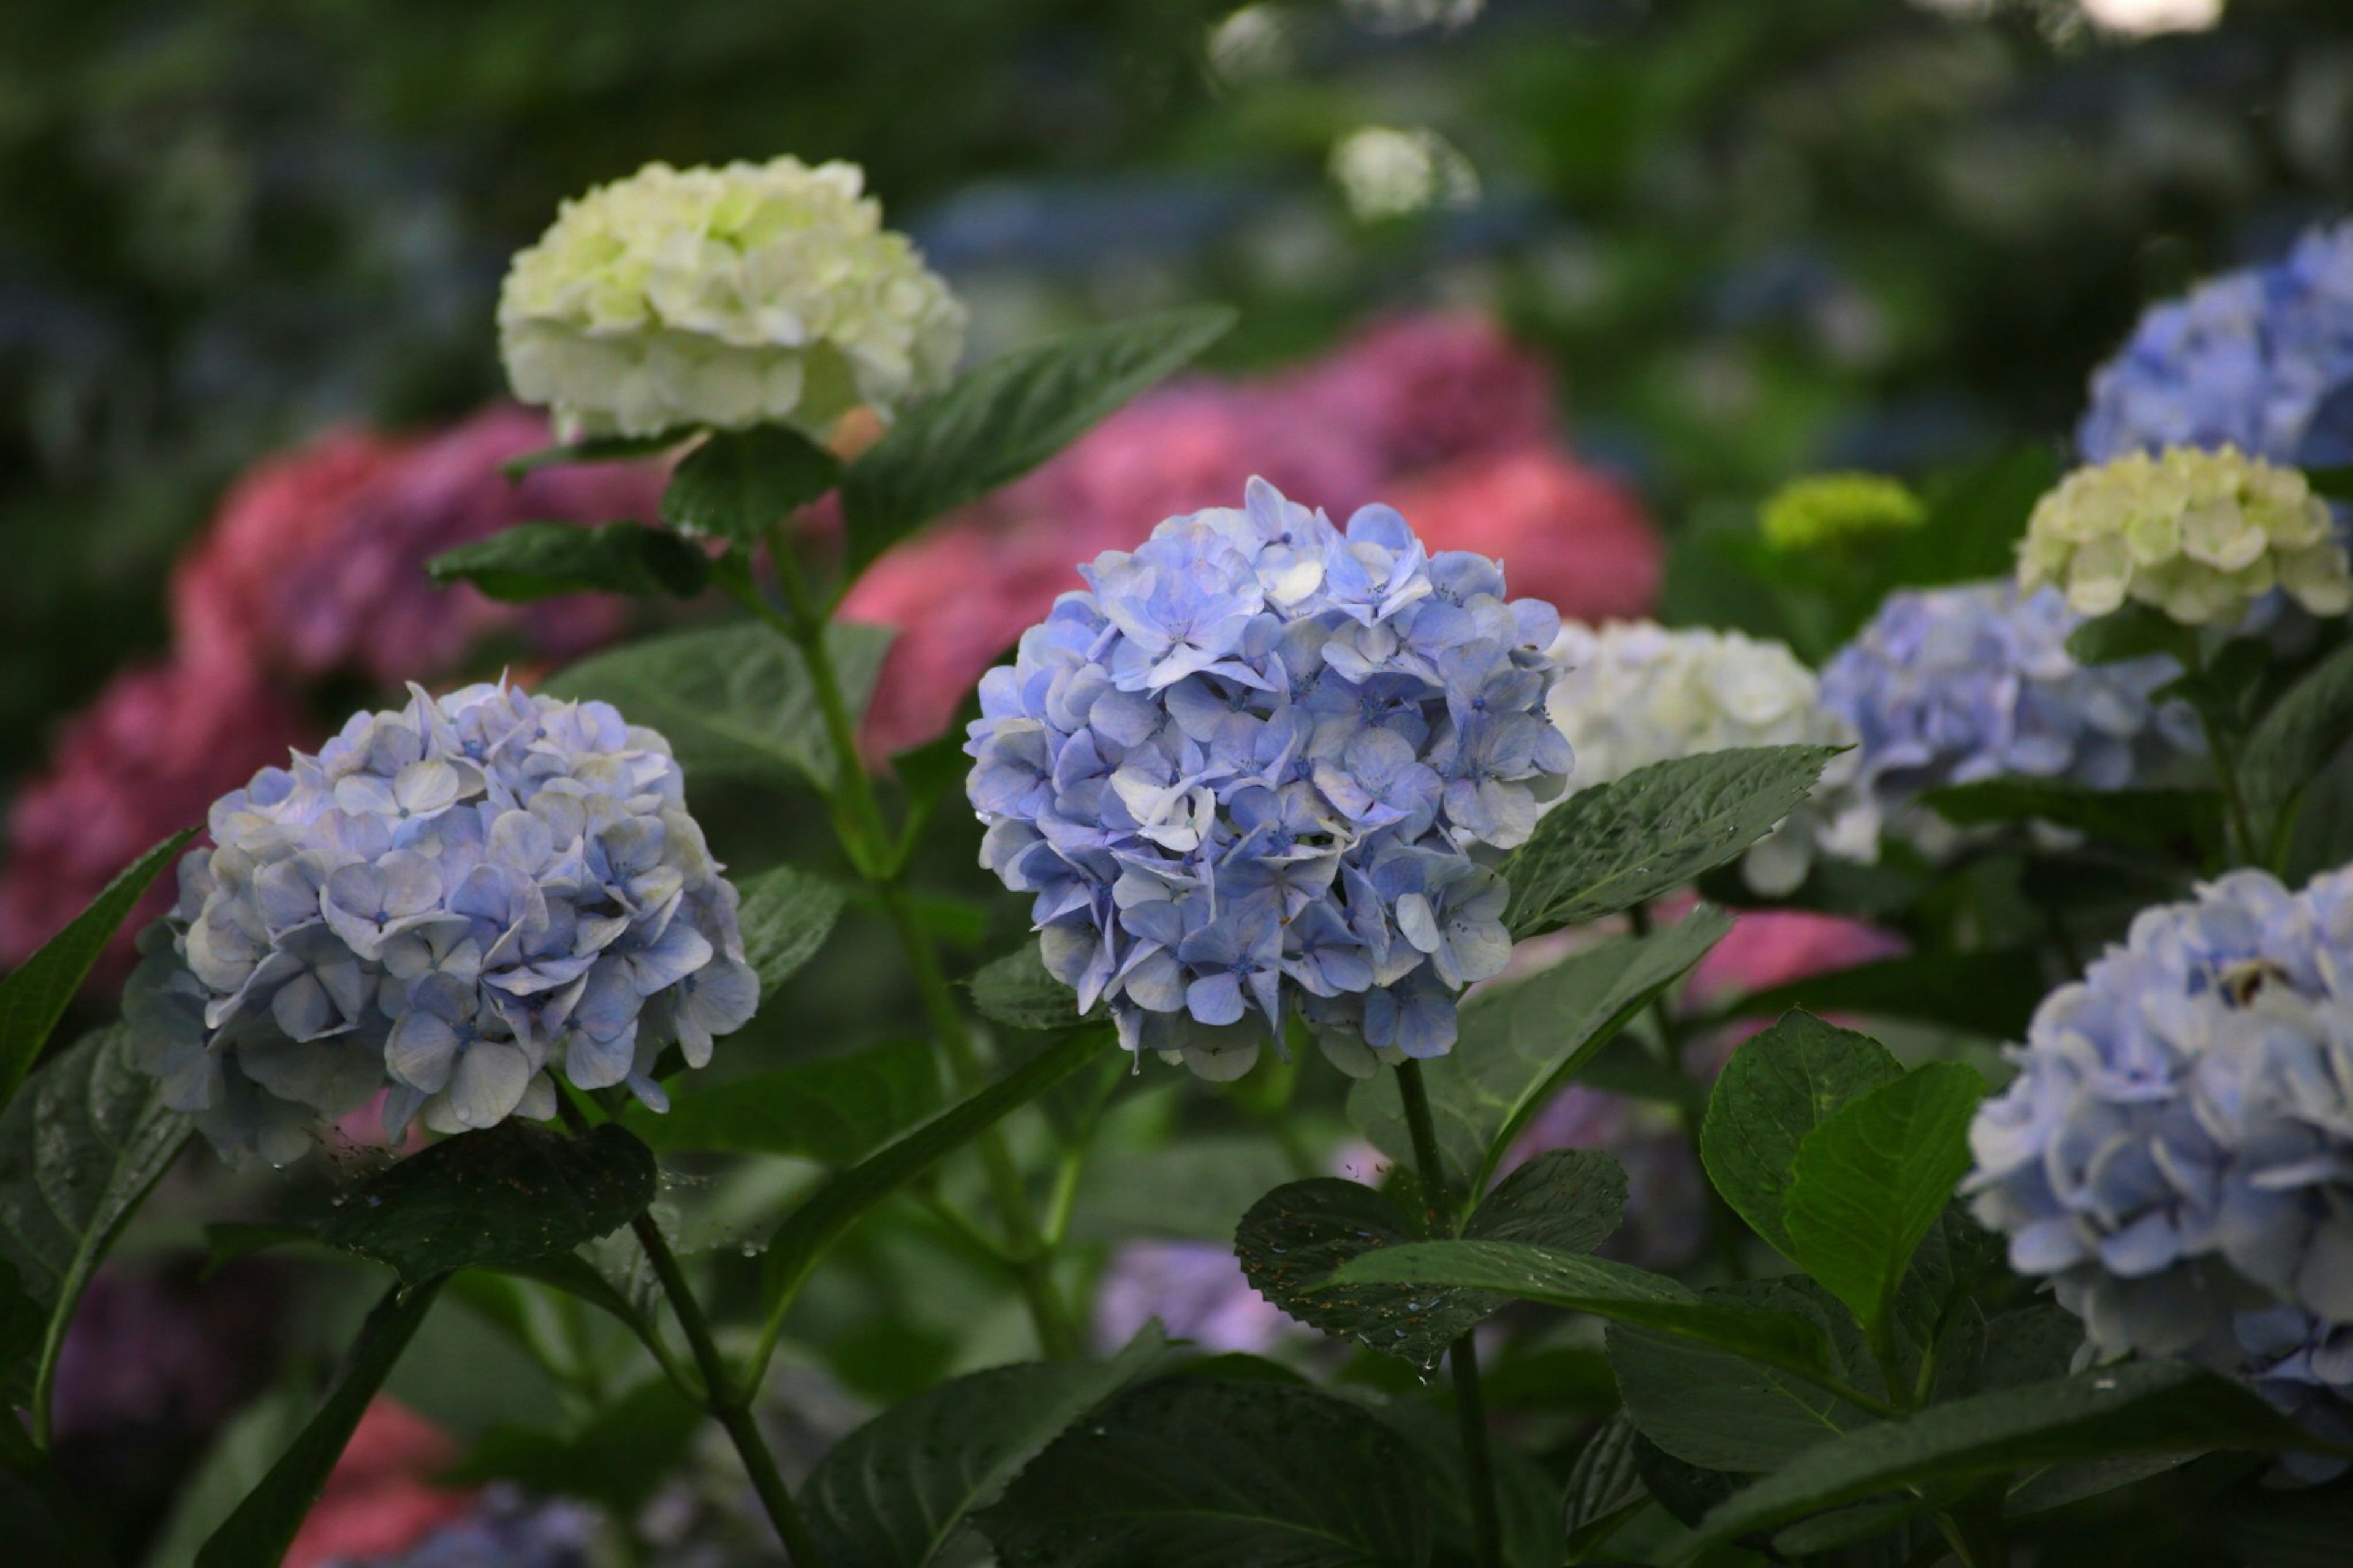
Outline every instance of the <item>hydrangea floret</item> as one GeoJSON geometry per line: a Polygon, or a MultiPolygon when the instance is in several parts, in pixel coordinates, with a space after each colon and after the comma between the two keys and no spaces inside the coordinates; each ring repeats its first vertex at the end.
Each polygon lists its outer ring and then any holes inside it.
{"type": "Polygon", "coordinates": [[[1861,839],[1893,830],[1934,857],[1952,847],[1953,831],[1915,804],[1926,790],[2000,777],[2041,778],[2105,791],[2160,781],[2204,752],[2196,715],[2179,701],[2158,701],[2156,693],[2180,675],[2177,661],[2160,655],[2091,666],[2079,665],[2065,646],[2081,619],[2054,589],[2021,595],[2008,583],[1997,582],[1892,594],[1859,635],[1832,658],[1822,673],[1821,703],[1860,740],[1852,786],[1879,826],[1861,839]]]}
{"type": "Polygon", "coordinates": [[[1507,601],[1502,568],[1471,552],[1428,553],[1403,517],[1386,505],[1360,508],[1342,528],[1253,479],[1241,506],[1168,518],[1139,549],[1102,553],[1020,643],[1017,662],[983,678],[983,716],[969,728],[970,799],[987,826],[981,859],[1013,889],[1032,893],[1044,961],[1088,1008],[1106,1005],[1128,1051],[1154,1050],[1209,1078],[1237,1077],[1298,1016],[1343,1069],[1369,1074],[1378,1059],[1440,1055],[1453,1045],[1457,994],[1506,963],[1505,885],[1490,862],[1525,839],[1571,767],[1571,748],[1545,715],[1559,617],[1541,601],[1507,601]]]}
{"type": "Polygon", "coordinates": [[[1842,546],[1852,542],[1918,528],[1926,519],[1926,504],[1898,479],[1864,472],[1833,472],[1799,478],[1783,486],[1766,500],[1760,511],[1759,525],[1763,539],[1776,550],[1795,552],[1842,546]]]}
{"type": "Polygon", "coordinates": [[[670,1042],[696,1067],[755,1010],[759,988],[738,936],[737,898],[685,805],[682,773],[660,734],[626,722],[609,704],[548,700],[503,683],[471,686],[437,700],[415,686],[405,709],[356,715],[314,755],[299,753],[214,804],[207,821],[214,846],[183,858],[176,906],[142,942],[147,955],[125,1001],[169,1106],[187,1112],[224,1153],[249,1150],[284,1164],[308,1149],[321,1120],[353,1111],[384,1089],[383,1125],[396,1132],[419,1115],[436,1131],[485,1128],[515,1114],[544,1119],[555,1113],[554,1071],[585,1090],[623,1083],[656,1110],[668,1104],[651,1072],[670,1042]]]}
{"type": "Polygon", "coordinates": [[[2174,447],[2155,457],[2135,452],[2096,467],[2076,469],[2037,503],[2020,549],[2019,579],[2022,590],[2058,584],[2075,611],[2094,617],[2114,612],[2130,600],[2150,605],[2183,625],[2232,624],[2275,586],[2315,616],[2338,616],[2353,606],[2353,575],[2345,549],[2332,538],[2330,511],[2298,469],[2276,467],[2227,447],[2214,452],[2174,447]]]}
{"type": "Polygon", "coordinates": [[[2148,909],[2083,977],[2047,996],[2033,1018],[2010,1086],[1981,1107],[1970,1133],[1976,1168],[1964,1185],[1978,1220],[2007,1236],[2013,1268],[2050,1282],[2100,1352],[2188,1355],[2260,1376],[2262,1388],[2290,1407],[2336,1401],[2353,1379],[2353,869],[2327,874],[2293,894],[2265,871],[2236,870],[2201,888],[2193,900],[2148,909]]]}
{"type": "Polygon", "coordinates": [[[2353,220],[2306,233],[2283,259],[2210,279],[2186,297],[2154,307],[2143,316],[2125,347],[2092,378],[2090,404],[2075,436],[2078,453],[2085,462],[2102,462],[2136,451],[2154,453],[2168,447],[2232,447],[2265,459],[2311,468],[2353,463],[2353,220]]]}
{"type": "Polygon", "coordinates": [[[791,157],[680,171],[658,163],[566,203],[540,241],[516,255],[502,287],[497,313],[502,356],[516,396],[553,410],[561,437],[652,437],[698,425],[739,429],[762,423],[788,425],[822,442],[846,411],[864,405],[886,421],[900,405],[945,385],[963,345],[965,310],[902,234],[882,228],[879,204],[862,195],[863,172],[843,161],[809,166],[791,157]]]}
{"type": "MultiPolygon", "coordinates": [[[[1852,745],[1852,728],[1820,704],[1819,679],[1784,644],[1732,631],[1666,628],[1647,620],[1590,626],[1566,622],[1550,652],[1563,671],[1547,701],[1547,712],[1578,759],[1571,793],[1617,780],[1644,766],[1682,757],[1735,748],[1816,743],[1852,745]]],[[[1868,858],[1875,852],[1878,820],[1855,807],[1848,788],[1860,759],[1851,751],[1832,759],[1812,799],[1746,853],[1742,871],[1753,888],[1767,894],[1784,894],[1804,880],[1816,847],[1846,858],[1868,858]]]]}

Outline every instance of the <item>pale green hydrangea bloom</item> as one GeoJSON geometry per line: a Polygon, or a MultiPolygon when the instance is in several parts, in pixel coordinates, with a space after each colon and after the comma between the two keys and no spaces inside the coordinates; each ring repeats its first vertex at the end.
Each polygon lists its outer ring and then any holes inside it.
{"type": "Polygon", "coordinates": [[[566,203],[541,241],[517,254],[503,283],[498,314],[502,356],[517,396],[553,410],[562,437],[651,436],[696,425],[732,428],[779,423],[822,441],[846,412],[863,405],[887,422],[896,407],[945,385],[963,345],[966,311],[902,234],[882,228],[878,203],[861,195],[863,172],[842,161],[811,167],[792,157],[681,171],[659,163],[566,203]]]}
{"type": "Polygon", "coordinates": [[[2149,604],[2186,626],[2235,622],[2257,598],[2277,588],[2315,616],[2337,616],[2353,606],[2353,572],[2333,533],[2329,509],[2295,468],[2274,466],[2227,446],[2214,451],[2171,447],[2156,456],[2136,453],[2073,472],[2037,504],[2020,550],[2019,582],[2027,592],[2047,584],[2062,586],[2071,607],[2084,616],[2108,615],[2130,600],[2149,604]]]}
{"type": "Polygon", "coordinates": [[[1760,528],[1766,542],[1778,551],[1799,552],[1916,528],[1926,519],[1923,502],[1897,479],[1863,472],[1831,472],[1799,478],[1778,489],[1761,508],[1760,528]]]}

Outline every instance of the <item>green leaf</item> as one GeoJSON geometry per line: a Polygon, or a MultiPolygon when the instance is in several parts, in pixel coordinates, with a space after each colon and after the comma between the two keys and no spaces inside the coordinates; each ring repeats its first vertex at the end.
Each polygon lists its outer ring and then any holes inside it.
{"type": "Polygon", "coordinates": [[[1432,1523],[1427,1492],[1406,1442],[1358,1405],[1308,1388],[1267,1383],[1180,1377],[1150,1384],[1121,1397],[1046,1449],[979,1521],[1005,1568],[1193,1568],[1247,1563],[1255,1568],[1418,1568],[1430,1558],[1432,1523]]]}
{"type": "Polygon", "coordinates": [[[528,521],[436,556],[426,564],[436,582],[468,581],[487,596],[506,602],[527,602],[565,594],[597,591],[644,596],[666,595],[685,598],[700,594],[709,582],[709,561],[701,549],[672,532],[622,520],[592,528],[554,521],[528,521]]]}
{"type": "MultiPolygon", "coordinates": [[[[1796,1373],[1679,1336],[1618,1321],[1606,1331],[1609,1362],[1630,1415],[1646,1436],[1677,1458],[1706,1468],[1735,1472],[1763,1472],[1777,1468],[1794,1454],[1875,1419],[1869,1412],[1796,1373]]],[[[1831,1373],[1860,1386],[1871,1384],[1867,1351],[1839,1302],[1799,1277],[1714,1288],[1702,1295],[1705,1302],[1810,1321],[1832,1349],[1831,1373]]]]}
{"type": "Polygon", "coordinates": [[[1017,1476],[1067,1429],[1149,1371],[1164,1355],[1166,1341],[1155,1321],[1110,1361],[1018,1364],[953,1379],[895,1405],[835,1445],[810,1474],[799,1498],[825,1562],[880,1568],[915,1568],[942,1561],[966,1561],[972,1515],[997,1500],[1017,1476]]]}
{"type": "Polygon", "coordinates": [[[2168,851],[2216,840],[2221,818],[2220,796],[2211,790],[2166,789],[2099,790],[2039,779],[1997,778],[1931,790],[1921,795],[1921,803],[1956,826],[2038,821],[2077,830],[2095,839],[2122,846],[2168,851]]]}
{"type": "Polygon", "coordinates": [[[738,918],[746,960],[759,976],[765,1004],[825,945],[847,900],[841,889],[833,882],[786,865],[743,880],[738,918]]]}
{"type": "Polygon", "coordinates": [[[433,1305],[440,1281],[434,1279],[415,1286],[395,1285],[369,1314],[352,1350],[343,1375],[322,1406],[255,1489],[210,1537],[195,1558],[195,1568],[248,1568],[281,1561],[366,1409],[433,1305]]]}
{"type": "Polygon", "coordinates": [[[1046,971],[1037,942],[1033,942],[980,968],[965,983],[979,1011],[991,1021],[1018,1030],[1043,1030],[1067,1027],[1081,1021],[1075,992],[1046,971]]]}
{"type": "MultiPolygon", "coordinates": [[[[1388,1400],[1377,1414],[1411,1449],[1433,1513],[1433,1559],[1436,1563],[1469,1565],[1478,1562],[1472,1500],[1472,1484],[1451,1400],[1430,1393],[1388,1400]]],[[[1489,1444],[1489,1479],[1495,1499],[1502,1563],[1555,1567],[1567,1552],[1558,1484],[1520,1447],[1498,1434],[1489,1444]]]]}
{"type": "Polygon", "coordinates": [[[1846,1304],[1866,1326],[1879,1323],[1924,1235],[1935,1224],[1971,1162],[1967,1131],[1987,1087],[1975,1068],[1958,1063],[1935,1063],[1854,1098],[1822,1120],[1799,1145],[1783,1206],[1783,1223],[1800,1266],[1846,1304]]]}
{"type": "Polygon", "coordinates": [[[1876,1041],[1801,1012],[1791,1012],[1736,1048],[1714,1085],[1701,1132],[1700,1151],[1710,1182],[1743,1220],[1782,1253],[1794,1258],[1796,1253],[1783,1222],[1783,1208],[1799,1146],[1819,1123],[1853,1098],[1902,1078],[1902,1066],[1876,1041]]]}
{"type": "Polygon", "coordinates": [[[39,1054],[90,970],[148,887],[169,866],[196,830],[188,828],[159,843],[111,880],[82,912],[0,982],[0,1107],[5,1107],[38,1059],[39,1054]]]}
{"type": "Polygon", "coordinates": [[[698,434],[696,427],[688,426],[648,437],[602,437],[545,447],[505,462],[501,470],[512,481],[542,468],[604,462],[629,461],[667,452],[698,434]]]}
{"type": "Polygon", "coordinates": [[[2353,1452],[2306,1432],[2248,1391],[2210,1372],[2179,1362],[2150,1362],[2098,1369],[2067,1378],[1928,1406],[1901,1421],[1885,1422],[1820,1444],[1711,1511],[1703,1527],[1706,1541],[1725,1541],[1812,1512],[1862,1500],[1897,1488],[1983,1477],[2058,1462],[2179,1450],[2188,1434],[2205,1448],[2353,1452]]]}
{"type": "MultiPolygon", "coordinates": [[[[1445,1182],[1455,1192],[1475,1194],[1486,1189],[1498,1162],[1544,1103],[1653,997],[1675,984],[1732,926],[1730,915],[1703,904],[1673,926],[1644,937],[1621,936],[1603,942],[1523,981],[1482,992],[1461,1006],[1456,1048],[1422,1063],[1445,1182]]],[[[1415,1157],[1393,1074],[1382,1073],[1354,1086],[1346,1104],[1349,1117],[1378,1148],[1403,1164],[1415,1157]]]]}
{"type": "MultiPolygon", "coordinates": [[[[1327,1333],[1349,1339],[1425,1369],[1434,1365],[1450,1343],[1507,1303],[1493,1292],[1391,1286],[1334,1287],[1329,1277],[1343,1264],[1377,1249],[1417,1240],[1424,1234],[1418,1219],[1402,1212],[1391,1197],[1356,1182],[1316,1177],[1275,1188],[1249,1211],[1237,1231],[1236,1249],[1250,1284],[1289,1314],[1327,1333]]],[[[1599,1152],[1552,1151],[1518,1168],[1474,1213],[1466,1228],[1474,1238],[1536,1244],[1566,1253],[1589,1252],[1618,1228],[1626,1198],[1625,1175],[1613,1158],[1599,1152]]]]}
{"type": "Polygon", "coordinates": [[[2240,776],[2249,811],[2263,833],[2274,833],[2283,813],[2289,809],[2353,735],[2353,643],[2334,651],[2301,679],[2265,713],[2246,740],[2240,760],[2240,776]]]}
{"type": "Polygon", "coordinates": [[[1889,540],[1883,568],[1876,576],[1886,587],[1942,585],[2010,575],[2014,564],[2016,549],[2035,503],[2060,478],[2059,463],[2048,445],[2037,443],[1931,476],[1921,488],[1929,513],[1925,524],[1889,540]]]}
{"type": "Polygon", "coordinates": [[[577,1498],[601,1504],[625,1518],[634,1515],[671,1473],[706,1415],[664,1377],[641,1382],[568,1431],[552,1431],[501,1421],[485,1431],[458,1465],[439,1480],[451,1484],[476,1485],[497,1480],[512,1481],[538,1495],[577,1498]]]}
{"type": "Polygon", "coordinates": [[[762,542],[770,528],[835,487],[842,472],[833,455],[795,431],[765,425],[744,431],[715,432],[679,464],[660,501],[661,520],[684,534],[722,540],[746,549],[762,542]]]}
{"type": "Polygon", "coordinates": [[[2067,639],[2067,652],[2081,665],[2101,665],[2161,654],[2178,657],[2193,643],[2184,640],[2193,635],[2151,605],[2133,600],[2109,615],[2092,619],[2076,627],[2067,639]]]}
{"type": "Polygon", "coordinates": [[[1011,481],[1041,463],[1127,401],[1187,363],[1230,327],[1237,314],[1224,306],[1187,308],[1074,332],[979,365],[958,377],[944,392],[903,412],[886,436],[849,466],[841,486],[851,576],[926,521],[1011,481]]]}
{"type": "Polygon", "coordinates": [[[1784,746],[1727,750],[1662,762],[1572,795],[1541,818],[1533,837],[1504,864],[1512,896],[1505,921],[1515,939],[1590,921],[1648,902],[1738,857],[1805,799],[1838,746],[1784,746]]]}
{"type": "Polygon", "coordinates": [[[1609,1260],[1516,1242],[1466,1239],[1415,1243],[1368,1253],[1343,1266],[1330,1279],[1334,1286],[1376,1283],[1460,1287],[1495,1291],[1711,1344],[1810,1377],[1832,1376],[1836,1363],[1817,1322],[1785,1312],[1761,1311],[1704,1300],[1673,1279],[1609,1260]]]}
{"type": "Polygon", "coordinates": [[[645,1210],[655,1196],[656,1169],[652,1153],[639,1139],[618,1125],[604,1124],[577,1138],[512,1118],[495,1127],[449,1137],[400,1161],[352,1192],[320,1230],[323,1243],[390,1266],[411,1285],[469,1266],[526,1261],[563,1253],[619,1227],[645,1210]]]}
{"type": "Polygon", "coordinates": [[[150,1542],[144,1560],[150,1568],[177,1568],[193,1563],[205,1542],[268,1474],[271,1465],[288,1448],[311,1415],[313,1402],[308,1391],[283,1378],[233,1415],[213,1436],[204,1455],[180,1482],[169,1510],[150,1542]]]}
{"type": "Polygon", "coordinates": [[[1944,1027],[1968,1030],[1998,1039],[2021,1037],[2032,1012],[2049,990],[2039,954],[2033,950],[2012,948],[1958,952],[1924,952],[1801,978],[1726,1001],[1715,1013],[1718,1018],[1778,1014],[1796,1007],[1817,1013],[1850,1013],[1873,1017],[1920,1020],[1944,1027]]]}
{"type": "MultiPolygon", "coordinates": [[[[837,767],[812,684],[799,653],[784,636],[762,622],[745,621],[635,642],[575,663],[543,684],[543,693],[565,700],[599,699],[614,704],[630,722],[654,728],[665,736],[690,777],[703,775],[774,785],[809,780],[824,790],[832,785],[837,767]]],[[[852,713],[863,710],[892,635],[884,628],[838,623],[825,633],[852,713]]]]}
{"type": "Polygon", "coordinates": [[[1584,1445],[1571,1467],[1564,1492],[1564,1516],[1567,1537],[1567,1562],[1576,1564],[1599,1549],[1650,1499],[1636,1462],[1635,1447],[1639,1428],[1623,1410],[1612,1414],[1584,1445]]]}
{"type": "Polygon", "coordinates": [[[1086,1029],[1058,1037],[982,1088],[820,1184],[779,1226],[768,1247],[763,1278],[763,1298],[767,1315],[756,1367],[763,1367],[781,1330],[784,1312],[826,1251],[857,1219],[945,1155],[1101,1057],[1106,1043],[1100,1032],[1086,1029]]]}
{"type": "Polygon", "coordinates": [[[833,1165],[852,1164],[893,1134],[936,1110],[942,1096],[934,1049],[923,1038],[888,1040],[845,1056],[798,1062],[724,1084],[675,1092],[667,1114],[632,1103],[618,1120],[657,1152],[698,1151],[800,1156],[833,1165]]]}
{"type": "Polygon", "coordinates": [[[0,1384],[11,1403],[30,1404],[37,1431],[46,1432],[50,1385],[64,1336],[88,1281],[124,1224],[180,1152],[189,1135],[186,1118],[163,1105],[158,1081],[137,1068],[130,1031],[120,1024],[85,1037],[35,1071],[0,1117],[0,1258],[15,1268],[21,1289],[46,1313],[47,1325],[32,1366],[8,1365],[0,1384]]]}

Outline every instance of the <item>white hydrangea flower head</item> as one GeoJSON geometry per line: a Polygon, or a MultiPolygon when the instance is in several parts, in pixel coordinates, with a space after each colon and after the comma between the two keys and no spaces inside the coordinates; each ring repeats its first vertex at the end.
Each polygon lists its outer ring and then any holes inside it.
{"type": "Polygon", "coordinates": [[[963,346],[966,310],[902,234],[882,227],[879,203],[862,195],[863,171],[839,160],[812,167],[786,155],[765,163],[679,170],[659,163],[566,202],[541,240],[515,255],[497,310],[502,356],[516,396],[553,410],[562,437],[652,436],[698,424],[733,429],[780,423],[822,441],[847,411],[864,405],[887,421],[898,407],[945,385],[963,346]]]}
{"type": "Polygon", "coordinates": [[[2311,614],[2334,616],[2353,609],[2353,576],[2346,551],[2333,537],[2330,512],[2301,471],[2253,458],[2227,445],[2214,451],[2172,447],[2155,456],[2137,452],[2073,472],[2036,505],[2020,551],[2019,583],[2026,592],[2048,584],[2063,587],[2070,606],[2083,616],[2105,616],[2132,600],[2148,604],[2186,626],[2237,622],[2257,599],[2277,587],[2311,614]]]}
{"type": "MultiPolygon", "coordinates": [[[[1852,745],[1852,728],[1820,706],[1819,678],[1780,642],[1709,628],[1670,629],[1646,620],[1592,626],[1566,622],[1550,652],[1564,671],[1548,700],[1548,714],[1577,756],[1569,793],[1614,781],[1647,765],[1690,755],[1736,748],[1816,743],[1852,745]]],[[[1845,858],[1869,859],[1876,854],[1877,819],[1848,796],[1855,763],[1852,752],[1833,759],[1812,799],[1750,850],[1742,866],[1748,882],[1761,893],[1786,894],[1804,879],[1817,847],[1845,858]]]]}

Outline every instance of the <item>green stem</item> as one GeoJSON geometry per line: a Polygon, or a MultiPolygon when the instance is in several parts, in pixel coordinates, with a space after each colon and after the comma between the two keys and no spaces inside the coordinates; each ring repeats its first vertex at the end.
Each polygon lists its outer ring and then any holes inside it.
{"type": "Polygon", "coordinates": [[[1957,1504],[1933,1515],[1934,1521],[1962,1568],[2007,1568],[2009,1561],[2008,1544],[2003,1535],[1999,1500],[1981,1499],[1957,1504]]]}
{"type": "MultiPolygon", "coordinates": [[[[780,615],[745,577],[735,584],[738,597],[797,646],[807,667],[835,759],[834,802],[845,847],[874,892],[902,946],[923,1007],[960,1091],[969,1094],[983,1078],[982,1061],[933,943],[902,880],[892,839],[871,779],[858,759],[856,725],[824,636],[827,623],[793,560],[789,539],[781,528],[772,531],[768,554],[788,612],[780,615]]],[[[1051,1251],[1034,1219],[1022,1179],[1001,1130],[993,1126],[974,1141],[1008,1238],[1007,1262],[1029,1313],[1041,1351],[1051,1359],[1072,1359],[1081,1350],[1080,1337],[1053,1280],[1051,1251]]]]}
{"type": "MultiPolygon", "coordinates": [[[[1708,1097],[1687,1075],[1683,1059],[1684,1037],[1664,990],[1653,995],[1649,1007],[1660,1038],[1662,1060],[1677,1083],[1679,1097],[1674,1105],[1695,1164],[1700,1162],[1700,1135],[1708,1097]]],[[[1709,1244],[1730,1279],[1740,1280],[1749,1278],[1742,1239],[1747,1226],[1711,1181],[1703,1183],[1709,1213],[1709,1244]]],[[[1638,903],[1628,910],[1630,929],[1637,938],[1648,938],[1654,929],[1646,906],[1638,903]]]]}
{"type": "MultiPolygon", "coordinates": [[[[1448,1356],[1455,1393],[1458,1430],[1465,1458],[1476,1560],[1481,1568],[1501,1568],[1501,1539],[1499,1512],[1481,1376],[1473,1334],[1467,1331],[1450,1345],[1448,1356]]],[[[1418,1062],[1409,1058],[1398,1064],[1396,1074],[1422,1189],[1424,1231],[1434,1238],[1451,1235],[1453,1227],[1443,1219],[1452,1207],[1440,1157],[1426,1089],[1418,1062]]]]}
{"type": "MultiPolygon", "coordinates": [[[[786,1547],[794,1568],[820,1568],[821,1559],[752,1413],[750,1393],[739,1387],[687,1279],[649,1209],[629,1223],[685,1337],[701,1376],[704,1406],[728,1435],[743,1460],[754,1490],[786,1547]]],[[[567,1095],[559,1093],[556,1103],[563,1121],[575,1133],[588,1131],[587,1118],[567,1095]]]]}
{"type": "MultiPolygon", "coordinates": [[[[2203,703],[2192,705],[2205,738],[2226,813],[2226,858],[2232,868],[2257,864],[2262,847],[2254,834],[2238,770],[2234,749],[2235,736],[2227,726],[2210,716],[2203,703]]],[[[2206,665],[2194,632],[2184,640],[2179,658],[2191,676],[2203,676],[2206,665]]]]}

